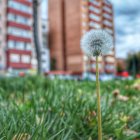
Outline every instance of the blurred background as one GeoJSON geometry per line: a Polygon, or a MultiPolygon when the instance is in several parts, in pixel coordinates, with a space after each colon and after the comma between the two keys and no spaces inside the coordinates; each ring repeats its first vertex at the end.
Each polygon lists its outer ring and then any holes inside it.
{"type": "Polygon", "coordinates": [[[140,77],[140,40],[139,42],[140,34],[139,32],[140,28],[140,23],[139,16],[140,12],[139,7],[140,5],[138,0],[127,0],[123,1],[119,0],[116,1],[110,0],[42,0],[0,0],[0,7],[1,9],[0,14],[0,76],[18,76],[40,74],[48,75],[52,78],[57,76],[63,79],[84,79],[95,80],[95,58],[90,58],[83,54],[80,48],[80,40],[83,34],[90,30],[103,29],[107,31],[113,38],[114,42],[113,50],[106,56],[101,56],[99,60],[100,76],[100,80],[119,79],[131,79],[140,77]]]}

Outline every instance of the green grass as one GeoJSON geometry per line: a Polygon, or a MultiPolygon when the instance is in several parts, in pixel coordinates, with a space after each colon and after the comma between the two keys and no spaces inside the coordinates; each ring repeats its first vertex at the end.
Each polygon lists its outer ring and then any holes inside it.
{"type": "MultiPolygon", "coordinates": [[[[26,135],[30,136],[30,140],[97,140],[97,130],[96,109],[97,111],[96,102],[96,93],[95,82],[85,82],[67,81],[53,80],[53,81],[40,77],[27,77],[29,78],[3,79],[0,80],[0,140],[11,140],[18,136],[14,139],[21,139],[26,135]],[[22,138],[17,137],[21,135],[22,138]]],[[[136,90],[132,87],[134,81],[112,81],[101,83],[102,111],[103,136],[103,140],[122,140],[140,140],[140,91],[136,90]],[[130,98],[128,101],[122,101],[115,98],[112,93],[115,89],[119,89],[121,94],[130,98]]]]}

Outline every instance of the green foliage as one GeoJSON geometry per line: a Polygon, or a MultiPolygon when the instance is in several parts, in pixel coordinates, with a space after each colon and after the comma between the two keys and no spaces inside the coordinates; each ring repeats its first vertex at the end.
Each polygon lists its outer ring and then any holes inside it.
{"type": "Polygon", "coordinates": [[[53,58],[51,60],[51,70],[56,70],[56,60],[57,59],[53,58]]]}
{"type": "MultiPolygon", "coordinates": [[[[41,77],[24,77],[26,78],[4,79],[0,79],[0,138],[3,140],[11,140],[12,138],[20,135],[22,137],[27,135],[33,140],[97,140],[97,120],[96,112],[97,108],[96,103],[96,88],[95,82],[85,82],[69,81],[51,80],[41,77]]],[[[133,140],[140,137],[140,112],[139,114],[140,106],[140,98],[139,91],[132,89],[133,81],[113,81],[109,82],[105,82],[101,83],[102,108],[103,140],[109,140],[109,138],[113,138],[113,140],[133,140]],[[119,87],[121,94],[129,97],[129,100],[125,102],[118,100],[113,96],[112,92],[119,87]],[[132,134],[125,132],[131,130],[132,134]]]]}
{"type": "Polygon", "coordinates": [[[140,52],[133,54],[129,54],[127,60],[127,67],[128,71],[132,74],[140,74],[140,52]]]}

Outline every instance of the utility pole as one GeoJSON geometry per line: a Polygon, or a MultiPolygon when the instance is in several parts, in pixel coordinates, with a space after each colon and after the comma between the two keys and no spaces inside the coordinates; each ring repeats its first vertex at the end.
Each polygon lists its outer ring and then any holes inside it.
{"type": "Polygon", "coordinates": [[[38,61],[37,68],[37,74],[40,75],[41,75],[42,71],[41,60],[41,49],[39,37],[38,33],[39,35],[38,27],[39,29],[38,24],[38,8],[40,4],[40,0],[33,0],[33,18],[34,20],[33,27],[34,41],[36,53],[37,63],[38,61]]]}

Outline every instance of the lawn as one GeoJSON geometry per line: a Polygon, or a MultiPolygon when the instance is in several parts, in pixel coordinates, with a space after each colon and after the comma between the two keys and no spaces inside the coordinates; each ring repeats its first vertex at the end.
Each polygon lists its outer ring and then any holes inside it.
{"type": "MultiPolygon", "coordinates": [[[[72,81],[50,80],[40,77],[25,77],[27,78],[4,79],[0,79],[0,140],[25,140],[29,139],[34,140],[97,140],[97,120],[96,109],[97,111],[96,102],[96,93],[95,82],[90,82],[86,81],[84,82],[72,81]]],[[[139,86],[135,84],[135,81],[112,81],[108,82],[101,82],[102,110],[103,136],[103,140],[140,140],[140,93],[139,86]]]]}

